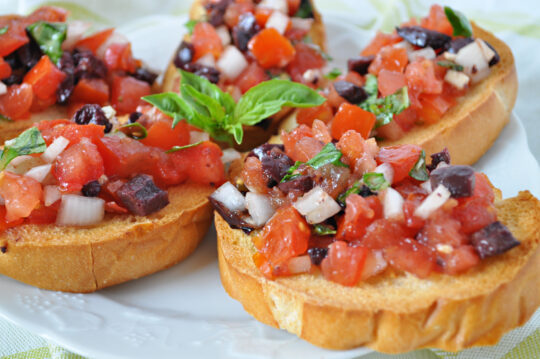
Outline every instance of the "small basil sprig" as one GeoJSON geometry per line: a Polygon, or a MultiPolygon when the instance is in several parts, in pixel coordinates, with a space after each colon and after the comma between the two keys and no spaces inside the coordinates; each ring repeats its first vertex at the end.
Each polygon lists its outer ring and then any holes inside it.
{"type": "Polygon", "coordinates": [[[206,132],[217,141],[231,142],[231,135],[238,144],[243,141],[243,125],[254,125],[278,112],[284,107],[311,107],[321,105],[326,99],[305,85],[285,80],[272,80],[261,83],[247,91],[236,104],[230,94],[224,92],[217,86],[202,77],[180,70],[182,78],[180,94],[170,92],[142,97],[145,101],[153,105],[166,114],[173,118],[173,128],[180,120],[185,119],[188,123],[206,132]]]}
{"type": "Polygon", "coordinates": [[[361,108],[374,114],[376,118],[375,128],[388,124],[393,120],[393,116],[401,113],[410,106],[410,102],[407,88],[406,86],[396,91],[395,93],[382,98],[378,98],[378,79],[372,74],[366,76],[366,83],[364,88],[368,95],[368,97],[364,102],[360,104],[361,108]]]}
{"type": "Polygon", "coordinates": [[[335,79],[342,74],[342,72],[341,70],[337,68],[333,68],[331,71],[324,75],[325,78],[330,80],[334,80],[335,79]]]}
{"type": "Polygon", "coordinates": [[[450,61],[438,61],[437,64],[438,65],[442,67],[448,68],[455,71],[460,71],[460,72],[464,70],[463,66],[450,61]]]}
{"type": "Polygon", "coordinates": [[[299,7],[297,11],[294,15],[294,17],[301,18],[313,18],[314,16],[313,9],[310,1],[306,0],[302,0],[299,7]]]}
{"type": "MultiPolygon", "coordinates": [[[[317,169],[327,164],[332,164],[336,166],[343,167],[350,167],[346,164],[340,161],[343,155],[335,146],[333,143],[327,143],[318,154],[306,162],[305,164],[315,169],[317,169]]],[[[298,160],[294,165],[289,168],[286,174],[280,182],[286,182],[291,180],[297,177],[294,173],[303,163],[298,160]]]]}
{"type": "Polygon", "coordinates": [[[121,132],[128,136],[129,137],[134,139],[139,140],[146,138],[148,134],[147,129],[141,124],[137,122],[133,122],[135,123],[129,123],[121,126],[114,132],[121,132]]]}
{"type": "Polygon", "coordinates": [[[67,24],[63,23],[52,23],[43,21],[39,21],[28,26],[27,30],[30,35],[36,42],[39,46],[42,52],[48,56],[55,65],[62,55],[62,48],[61,50],[62,42],[66,39],[67,31],[67,24]]]}
{"type": "Polygon", "coordinates": [[[175,146],[164,152],[168,153],[172,153],[185,149],[193,147],[200,145],[204,141],[198,141],[198,142],[182,146],[175,146]]]}
{"type": "Polygon", "coordinates": [[[313,226],[313,232],[314,234],[319,236],[334,235],[337,233],[336,229],[328,225],[321,224],[317,224],[313,226]]]}
{"type": "Polygon", "coordinates": [[[378,191],[383,190],[389,187],[390,183],[387,181],[382,173],[372,172],[368,172],[370,173],[365,173],[362,180],[365,185],[372,191],[378,191]]]}
{"type": "Polygon", "coordinates": [[[9,26],[7,25],[5,26],[0,28],[0,35],[2,35],[6,33],[7,33],[7,32],[9,28],[9,26]]]}
{"type": "Polygon", "coordinates": [[[466,16],[462,13],[449,7],[450,6],[445,6],[444,9],[446,16],[453,28],[453,36],[457,36],[472,37],[472,27],[469,21],[466,16]]]}
{"type": "Polygon", "coordinates": [[[429,173],[426,167],[426,163],[425,159],[426,155],[424,150],[422,150],[420,155],[419,158],[414,166],[409,173],[410,176],[415,179],[421,181],[427,181],[429,178],[429,173]]]}
{"type": "Polygon", "coordinates": [[[194,27],[201,21],[197,20],[190,20],[186,22],[184,26],[185,26],[188,31],[189,34],[192,34],[194,30],[194,27]]]}
{"type": "Polygon", "coordinates": [[[36,127],[32,127],[20,134],[17,138],[7,141],[0,155],[0,170],[4,170],[11,161],[17,157],[37,153],[43,153],[46,149],[46,144],[39,130],[36,127]]]}

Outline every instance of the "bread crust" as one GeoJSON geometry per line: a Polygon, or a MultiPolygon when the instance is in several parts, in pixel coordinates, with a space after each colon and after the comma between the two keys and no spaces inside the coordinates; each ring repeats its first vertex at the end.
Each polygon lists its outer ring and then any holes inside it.
{"type": "Polygon", "coordinates": [[[540,202],[528,192],[520,192],[517,197],[496,202],[499,220],[505,224],[520,241],[521,245],[499,256],[487,259],[466,273],[456,276],[435,274],[426,279],[420,279],[408,274],[385,273],[353,287],[345,287],[326,280],[319,275],[308,274],[270,280],[261,275],[251,259],[254,250],[250,237],[238,230],[232,230],[220,216],[216,214],[215,221],[218,237],[218,255],[222,284],[231,297],[240,301],[246,310],[258,320],[274,327],[285,329],[318,346],[333,349],[349,349],[363,345],[384,353],[398,353],[426,347],[455,351],[474,346],[493,345],[508,331],[525,323],[540,305],[540,202]]]}
{"type": "Polygon", "coordinates": [[[216,188],[208,186],[187,183],[169,189],[170,204],[161,210],[148,216],[120,215],[107,214],[104,221],[95,226],[86,228],[74,227],[61,227],[53,225],[25,225],[9,229],[0,235],[0,273],[25,283],[45,289],[62,291],[87,293],[144,276],[167,268],[182,260],[194,251],[211,224],[212,211],[207,198],[216,188]]]}

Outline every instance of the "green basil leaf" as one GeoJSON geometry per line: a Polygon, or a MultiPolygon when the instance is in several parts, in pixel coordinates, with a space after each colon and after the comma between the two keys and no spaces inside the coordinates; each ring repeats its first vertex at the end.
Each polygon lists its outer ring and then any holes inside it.
{"type": "MultiPolygon", "coordinates": [[[[394,93],[394,94],[381,98],[373,97],[370,93],[370,97],[364,102],[360,104],[360,107],[365,110],[373,113],[376,117],[376,121],[375,128],[388,124],[393,120],[393,116],[401,113],[410,106],[410,99],[409,99],[407,87],[405,86],[394,93]]],[[[371,83],[370,86],[374,86],[371,83]]]]}
{"type": "Polygon", "coordinates": [[[296,178],[300,176],[301,175],[297,174],[293,173],[297,170],[298,170],[299,166],[303,164],[302,162],[298,161],[296,161],[294,165],[289,168],[286,175],[284,176],[280,182],[282,183],[287,182],[296,178]]]}
{"type": "Polygon", "coordinates": [[[146,138],[148,134],[147,129],[141,124],[137,122],[133,122],[135,123],[131,123],[123,125],[118,128],[117,128],[115,132],[121,132],[125,134],[129,137],[134,139],[139,140],[146,138]]]}
{"type": "Polygon", "coordinates": [[[164,152],[167,153],[172,153],[185,149],[189,148],[194,147],[201,144],[204,141],[200,141],[198,142],[182,146],[175,146],[164,152]]]}
{"type": "Polygon", "coordinates": [[[194,109],[198,112],[203,113],[208,116],[215,121],[222,122],[225,116],[225,112],[223,108],[219,102],[207,95],[199,91],[190,85],[183,83],[181,85],[181,93],[183,98],[190,102],[194,109]]]}
{"type": "Polygon", "coordinates": [[[189,34],[192,34],[194,30],[195,25],[201,21],[198,20],[190,20],[186,22],[184,26],[185,26],[188,31],[189,34]]]}
{"type": "Polygon", "coordinates": [[[5,169],[8,164],[15,158],[23,155],[27,155],[35,153],[43,153],[46,149],[46,144],[39,130],[35,127],[32,127],[22,133],[17,138],[7,141],[6,142],[4,148],[0,156],[0,170],[5,169]]]}
{"type": "Polygon", "coordinates": [[[423,149],[416,163],[409,173],[410,176],[415,179],[421,181],[427,181],[429,178],[429,173],[426,167],[426,163],[425,159],[426,155],[424,150],[423,149]]]}
{"type": "Polygon", "coordinates": [[[64,52],[61,50],[62,42],[66,39],[67,31],[67,24],[63,23],[52,23],[43,21],[39,21],[28,26],[27,30],[32,38],[37,42],[42,52],[48,56],[55,65],[64,52]]]}
{"type": "Polygon", "coordinates": [[[10,118],[2,114],[0,114],[0,121],[12,122],[14,121],[10,118]]]}
{"type": "Polygon", "coordinates": [[[337,201],[343,206],[347,205],[346,204],[346,199],[349,195],[354,194],[359,194],[362,187],[362,182],[358,181],[353,184],[351,188],[350,188],[346,191],[338,196],[337,201]]]}
{"type": "Polygon", "coordinates": [[[450,61],[438,61],[437,64],[438,65],[442,67],[448,68],[455,71],[460,71],[460,72],[464,70],[463,66],[450,61]]]}
{"type": "Polygon", "coordinates": [[[366,81],[364,87],[364,88],[368,95],[371,99],[375,98],[376,99],[378,95],[378,81],[377,77],[369,73],[366,77],[366,81]]]}
{"type": "Polygon", "coordinates": [[[313,232],[314,234],[319,236],[334,235],[337,233],[336,229],[328,225],[321,224],[317,224],[313,226],[313,232]]]}
{"type": "Polygon", "coordinates": [[[143,100],[149,103],[157,108],[162,112],[167,115],[173,118],[173,129],[179,121],[186,118],[193,118],[194,116],[192,107],[178,94],[173,92],[165,92],[165,93],[150,95],[141,98],[143,100]]]}
{"type": "Polygon", "coordinates": [[[307,18],[314,18],[314,14],[312,6],[309,0],[302,0],[299,7],[297,11],[294,15],[294,17],[302,18],[306,19],[307,18]]]}
{"type": "Polygon", "coordinates": [[[285,106],[298,108],[318,106],[325,102],[325,98],[312,89],[302,84],[284,80],[273,79],[259,84],[248,90],[237,103],[234,113],[234,123],[240,123],[244,125],[254,125],[278,112],[285,106]]]}
{"type": "Polygon", "coordinates": [[[372,191],[377,191],[385,189],[389,187],[390,183],[387,181],[382,173],[371,172],[369,173],[365,173],[363,176],[363,183],[372,191]]]}
{"type": "Polygon", "coordinates": [[[7,32],[9,28],[10,27],[6,25],[6,26],[0,28],[0,35],[4,35],[3,34],[7,33],[7,32]]]}
{"type": "Polygon", "coordinates": [[[453,36],[457,36],[472,37],[472,27],[469,21],[466,16],[462,13],[449,7],[450,6],[445,6],[444,9],[446,16],[453,28],[453,36]]]}
{"type": "Polygon", "coordinates": [[[334,80],[335,79],[342,74],[342,72],[341,70],[337,68],[333,68],[330,72],[323,76],[326,78],[330,80],[334,80]]]}
{"type": "Polygon", "coordinates": [[[340,160],[343,154],[336,148],[334,144],[330,142],[324,146],[320,152],[306,163],[308,165],[315,169],[317,169],[327,164],[332,164],[339,167],[350,167],[344,163],[340,160]]]}
{"type": "Polygon", "coordinates": [[[224,92],[217,86],[209,81],[205,78],[183,70],[179,70],[181,74],[181,83],[192,86],[195,89],[201,93],[208,96],[216,101],[222,105],[227,113],[230,114],[234,111],[236,104],[232,96],[228,93],[224,92]]]}

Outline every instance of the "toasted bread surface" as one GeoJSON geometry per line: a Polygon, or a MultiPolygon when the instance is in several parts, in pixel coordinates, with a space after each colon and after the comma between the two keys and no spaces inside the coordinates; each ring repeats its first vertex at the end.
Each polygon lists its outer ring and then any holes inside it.
{"type": "Polygon", "coordinates": [[[334,349],[348,349],[364,345],[380,352],[397,353],[425,347],[431,347],[454,351],[474,346],[495,344],[507,331],[525,323],[540,304],[540,202],[528,192],[521,192],[517,197],[496,202],[499,220],[505,224],[520,241],[521,245],[501,255],[484,260],[476,267],[461,275],[434,274],[425,280],[406,273],[384,273],[353,287],[346,287],[326,280],[320,275],[307,274],[273,280],[266,279],[254,265],[252,257],[255,251],[250,237],[238,230],[232,230],[222,218],[216,214],[215,221],[218,237],[218,255],[222,284],[230,296],[240,301],[246,310],[262,323],[287,330],[318,346],[334,349]]]}
{"type": "Polygon", "coordinates": [[[53,225],[25,225],[9,229],[0,235],[0,273],[26,283],[45,289],[72,292],[90,292],[144,276],[167,268],[180,261],[192,253],[210,226],[212,213],[207,197],[216,189],[212,187],[190,183],[169,188],[170,204],[161,210],[148,216],[120,215],[107,214],[104,221],[95,226],[83,228],[79,227],[64,227],[53,225]]]}

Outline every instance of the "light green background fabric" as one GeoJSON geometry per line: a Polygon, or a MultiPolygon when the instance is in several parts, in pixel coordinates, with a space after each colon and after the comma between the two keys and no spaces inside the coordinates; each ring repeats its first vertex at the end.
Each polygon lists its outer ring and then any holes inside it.
{"type": "MultiPolygon", "coordinates": [[[[516,58],[520,87],[516,111],[526,126],[531,149],[536,158],[540,160],[540,130],[536,122],[540,108],[538,81],[537,61],[540,50],[540,8],[537,0],[517,1],[487,0],[478,1],[462,0],[446,1],[446,3],[461,10],[482,26],[494,32],[511,46],[516,58]]],[[[90,20],[102,26],[118,26],[139,18],[141,14],[148,15],[170,14],[179,15],[187,13],[192,0],[98,0],[56,1],[22,0],[0,0],[0,13],[27,12],[38,4],[46,3],[67,7],[71,12],[74,19],[90,20]]],[[[511,333],[496,347],[465,351],[460,353],[449,353],[438,351],[423,350],[401,355],[385,355],[376,353],[361,357],[367,359],[431,359],[435,358],[456,359],[527,359],[540,358],[540,315],[536,314],[536,320],[529,322],[526,330],[511,333]]],[[[318,7],[324,12],[342,12],[350,14],[361,11],[369,13],[372,20],[354,24],[363,29],[390,29],[402,20],[411,16],[425,14],[432,2],[423,0],[316,0],[318,7]]],[[[0,359],[20,359],[24,358],[43,359],[66,359],[83,358],[78,355],[71,353],[52,343],[0,318],[0,359]]]]}

